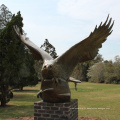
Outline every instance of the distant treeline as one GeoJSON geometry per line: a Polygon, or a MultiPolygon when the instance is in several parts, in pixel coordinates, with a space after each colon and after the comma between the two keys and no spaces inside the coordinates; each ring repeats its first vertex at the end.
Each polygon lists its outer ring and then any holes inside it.
{"type": "Polygon", "coordinates": [[[105,61],[103,60],[102,55],[99,55],[98,53],[98,55],[94,60],[87,62],[82,63],[77,65],[74,70],[72,74],[72,76],[82,81],[90,82],[99,83],[114,84],[120,84],[120,56],[115,56],[114,61],[114,62],[110,60],[109,61],[105,60],[105,61]]]}

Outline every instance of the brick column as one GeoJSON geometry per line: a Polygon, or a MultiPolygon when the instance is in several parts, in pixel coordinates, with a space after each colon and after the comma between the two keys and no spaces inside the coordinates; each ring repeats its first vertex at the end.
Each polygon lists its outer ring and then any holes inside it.
{"type": "Polygon", "coordinates": [[[34,120],[78,120],[78,100],[76,99],[71,99],[71,101],[70,102],[62,103],[49,103],[41,101],[37,102],[34,103],[34,120]]]}

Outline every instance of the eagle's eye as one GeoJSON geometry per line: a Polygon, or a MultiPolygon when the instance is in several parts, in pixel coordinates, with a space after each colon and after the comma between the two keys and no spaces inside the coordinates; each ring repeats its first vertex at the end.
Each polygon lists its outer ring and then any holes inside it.
{"type": "Polygon", "coordinates": [[[43,67],[46,68],[46,66],[43,67]]]}

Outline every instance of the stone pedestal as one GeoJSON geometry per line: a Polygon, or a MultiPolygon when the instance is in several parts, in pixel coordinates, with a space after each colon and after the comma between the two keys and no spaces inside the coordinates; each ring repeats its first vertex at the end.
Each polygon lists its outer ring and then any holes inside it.
{"type": "Polygon", "coordinates": [[[71,101],[70,102],[62,103],[49,103],[41,101],[37,102],[34,103],[34,120],[78,120],[78,100],[76,99],[71,99],[71,101]]]}

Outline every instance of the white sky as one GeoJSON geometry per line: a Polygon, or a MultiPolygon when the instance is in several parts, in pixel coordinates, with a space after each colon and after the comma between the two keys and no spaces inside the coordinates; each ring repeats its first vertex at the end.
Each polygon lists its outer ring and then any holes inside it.
{"type": "Polygon", "coordinates": [[[33,0],[0,0],[0,5],[5,4],[13,14],[17,14],[18,11],[21,11],[22,17],[23,17],[24,29],[31,41],[32,41],[37,45],[40,47],[44,42],[45,39],[47,38],[51,44],[55,46],[58,55],[60,55],[72,46],[87,37],[94,30],[95,26],[100,24],[101,20],[104,23],[109,13],[111,18],[112,17],[115,22],[113,29],[113,33],[109,36],[107,40],[103,45],[99,52],[103,57],[106,60],[113,60],[116,55],[120,55],[120,0],[33,0]]]}

